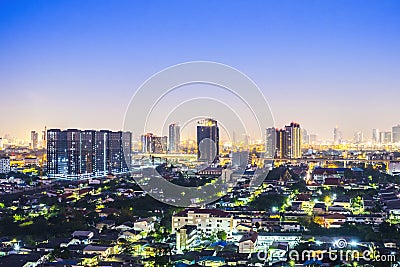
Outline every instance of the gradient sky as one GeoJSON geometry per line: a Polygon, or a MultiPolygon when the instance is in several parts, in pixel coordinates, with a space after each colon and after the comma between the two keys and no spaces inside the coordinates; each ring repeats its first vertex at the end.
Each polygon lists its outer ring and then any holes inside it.
{"type": "Polygon", "coordinates": [[[368,138],[372,128],[387,130],[400,121],[400,1],[337,0],[277,1],[92,1],[32,1],[0,0],[0,136],[9,133],[17,137],[29,139],[29,130],[41,130],[46,124],[48,128],[92,128],[121,129],[125,110],[133,93],[148,77],[164,68],[179,63],[196,60],[210,60],[230,65],[245,73],[257,83],[266,96],[275,117],[276,125],[280,127],[291,121],[298,121],[310,132],[332,139],[333,128],[338,125],[349,139],[355,131],[363,131],[368,138]]]}

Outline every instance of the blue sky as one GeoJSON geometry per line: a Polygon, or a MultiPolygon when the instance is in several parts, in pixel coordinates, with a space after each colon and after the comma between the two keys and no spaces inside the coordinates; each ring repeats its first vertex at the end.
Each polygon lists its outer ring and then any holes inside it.
{"type": "Polygon", "coordinates": [[[309,132],[318,133],[323,138],[332,138],[333,126],[338,125],[349,139],[355,131],[362,131],[370,137],[372,128],[387,130],[394,124],[400,123],[400,110],[398,102],[400,98],[400,1],[341,0],[311,1],[91,1],[0,1],[0,113],[0,136],[9,133],[21,138],[28,138],[30,129],[41,130],[44,126],[66,128],[99,128],[120,129],[126,107],[133,93],[148,77],[166,67],[179,63],[196,60],[210,60],[230,65],[244,72],[257,83],[268,99],[278,127],[293,120],[300,122],[309,132]]]}

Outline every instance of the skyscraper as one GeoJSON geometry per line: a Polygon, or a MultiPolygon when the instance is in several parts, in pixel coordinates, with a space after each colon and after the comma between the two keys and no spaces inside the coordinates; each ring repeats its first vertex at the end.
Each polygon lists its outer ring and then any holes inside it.
{"type": "Polygon", "coordinates": [[[130,165],[131,154],[132,146],[132,134],[129,132],[125,132],[120,131],[116,132],[109,132],[109,153],[110,163],[109,172],[114,173],[124,173],[129,171],[130,165]]]}
{"type": "Polygon", "coordinates": [[[91,173],[95,172],[96,160],[96,152],[95,154],[96,148],[95,144],[96,140],[96,132],[93,130],[86,130],[81,132],[81,145],[80,143],[81,150],[80,155],[81,153],[81,157],[80,164],[81,162],[80,171],[82,173],[91,173]]]}
{"type": "Polygon", "coordinates": [[[48,146],[46,144],[47,132],[47,127],[45,127],[45,128],[42,132],[41,148],[45,148],[44,149],[48,146]]]}
{"type": "Polygon", "coordinates": [[[301,129],[301,138],[302,144],[307,144],[307,146],[310,142],[309,137],[309,135],[306,129],[302,128],[304,129],[301,129]]]}
{"type": "Polygon", "coordinates": [[[219,130],[218,125],[216,120],[210,119],[205,119],[201,121],[197,127],[197,140],[198,156],[198,160],[203,161],[214,162],[218,158],[219,154],[219,130]]]}
{"type": "Polygon", "coordinates": [[[145,133],[147,134],[141,135],[141,141],[142,147],[141,152],[144,153],[154,153],[154,150],[152,144],[153,134],[151,133],[145,133]]]}
{"type": "Polygon", "coordinates": [[[372,132],[372,142],[375,143],[379,143],[380,133],[379,134],[379,129],[373,129],[372,132]]]}
{"type": "Polygon", "coordinates": [[[275,151],[274,155],[278,158],[289,158],[294,159],[303,157],[302,156],[301,146],[302,142],[302,134],[300,124],[292,122],[289,126],[287,126],[283,129],[267,128],[267,142],[266,147],[267,153],[267,157],[271,157],[271,153],[267,151],[273,151],[275,142],[275,151]]]}
{"type": "Polygon", "coordinates": [[[342,143],[342,133],[339,129],[337,125],[334,129],[334,144],[337,145],[342,143]]]}
{"type": "Polygon", "coordinates": [[[400,142],[400,125],[397,125],[392,127],[392,141],[393,143],[397,143],[400,142]]]}
{"type": "Polygon", "coordinates": [[[63,131],[59,129],[47,130],[47,158],[48,156],[47,168],[49,177],[68,178],[81,178],[105,175],[109,173],[117,174],[122,173],[128,173],[131,162],[131,156],[132,136],[130,132],[114,132],[102,130],[102,131],[87,130],[83,131],[75,129],[70,129],[63,131]]]}
{"type": "Polygon", "coordinates": [[[180,149],[179,147],[180,143],[180,127],[179,125],[174,123],[174,124],[169,125],[169,153],[179,153],[180,149]]]}
{"type": "Polygon", "coordinates": [[[277,157],[280,158],[284,159],[285,158],[289,158],[289,153],[288,138],[288,134],[286,130],[284,129],[280,129],[276,131],[277,137],[276,136],[277,144],[277,157]]]}
{"type": "Polygon", "coordinates": [[[31,144],[31,149],[36,150],[37,150],[38,146],[38,133],[35,131],[31,131],[31,141],[30,146],[31,144]]]}
{"type": "Polygon", "coordinates": [[[354,142],[357,144],[363,143],[364,141],[364,136],[362,132],[355,132],[354,137],[354,142]]]}
{"type": "Polygon", "coordinates": [[[276,154],[277,146],[277,129],[273,127],[266,129],[266,145],[265,143],[266,149],[266,155],[264,155],[268,158],[275,158],[276,154]]]}
{"type": "Polygon", "coordinates": [[[153,137],[153,144],[152,144],[154,151],[154,153],[159,154],[166,154],[167,152],[168,143],[168,139],[167,136],[157,136],[153,137]]]}
{"type": "Polygon", "coordinates": [[[289,158],[293,158],[293,159],[297,158],[301,158],[302,155],[301,150],[301,139],[302,141],[301,135],[301,131],[300,124],[292,122],[289,126],[285,126],[285,130],[287,131],[288,145],[288,154],[289,158]]]}

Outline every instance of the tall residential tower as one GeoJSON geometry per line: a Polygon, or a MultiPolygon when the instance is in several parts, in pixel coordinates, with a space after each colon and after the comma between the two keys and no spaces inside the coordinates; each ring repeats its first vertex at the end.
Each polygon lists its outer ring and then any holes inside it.
{"type": "Polygon", "coordinates": [[[169,153],[179,153],[180,151],[179,144],[180,146],[180,127],[178,124],[174,123],[169,125],[169,153]]]}
{"type": "Polygon", "coordinates": [[[219,130],[218,125],[216,120],[210,119],[205,119],[201,121],[197,127],[197,140],[198,156],[198,160],[203,161],[213,162],[218,159],[219,153],[219,130]]]}
{"type": "Polygon", "coordinates": [[[128,173],[131,163],[132,135],[130,132],[115,132],[104,130],[101,131],[69,129],[63,131],[59,129],[52,129],[47,131],[47,168],[48,176],[52,178],[69,178],[73,179],[94,177],[106,175],[110,173],[115,174],[128,173]]]}

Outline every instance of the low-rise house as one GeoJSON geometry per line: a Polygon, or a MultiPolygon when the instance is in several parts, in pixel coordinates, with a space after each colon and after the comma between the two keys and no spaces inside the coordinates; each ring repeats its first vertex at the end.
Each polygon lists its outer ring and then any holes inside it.
{"type": "Polygon", "coordinates": [[[339,228],[347,221],[347,217],[345,215],[334,213],[336,214],[326,214],[320,215],[315,217],[315,222],[323,227],[328,228],[339,228]]]}
{"type": "Polygon", "coordinates": [[[118,210],[113,208],[104,208],[99,211],[98,212],[100,218],[105,218],[109,216],[110,215],[116,215],[118,214],[118,210]]]}
{"type": "Polygon", "coordinates": [[[94,232],[90,231],[74,231],[72,235],[73,239],[78,240],[82,243],[85,244],[87,244],[91,243],[92,239],[94,236],[94,232]]]}
{"type": "Polygon", "coordinates": [[[143,238],[142,233],[137,231],[131,230],[127,231],[125,231],[121,232],[118,238],[120,239],[121,238],[134,242],[135,242],[143,238]]]}
{"type": "Polygon", "coordinates": [[[133,223],[128,221],[129,222],[125,222],[120,225],[116,226],[115,229],[115,230],[120,231],[125,231],[134,230],[134,225],[133,223]]]}
{"type": "Polygon", "coordinates": [[[315,168],[312,174],[313,180],[319,184],[325,184],[325,180],[330,178],[343,179],[344,179],[345,175],[345,172],[346,168],[315,168]]]}
{"type": "Polygon", "coordinates": [[[239,253],[252,253],[256,251],[257,247],[258,234],[257,232],[254,232],[243,235],[242,237],[238,243],[239,245],[239,253]]]}
{"type": "Polygon", "coordinates": [[[397,221],[400,220],[400,199],[395,199],[397,200],[386,201],[388,202],[384,203],[383,209],[385,212],[388,219],[391,220],[397,221]]]}
{"type": "Polygon", "coordinates": [[[351,210],[351,198],[347,196],[339,196],[332,202],[333,206],[340,206],[347,210],[351,210]]]}
{"type": "Polygon", "coordinates": [[[332,205],[334,206],[329,206],[328,208],[328,212],[334,213],[345,214],[351,214],[351,212],[347,209],[342,206],[338,205],[332,205]]]}
{"type": "Polygon", "coordinates": [[[395,249],[397,248],[397,244],[396,240],[385,240],[384,239],[383,244],[385,248],[395,249]]]}
{"type": "Polygon", "coordinates": [[[105,221],[101,221],[96,224],[96,229],[99,229],[97,230],[102,231],[104,229],[113,229],[115,226],[115,221],[113,220],[103,220],[105,221]]]}
{"type": "Polygon", "coordinates": [[[134,227],[133,229],[137,231],[142,231],[149,232],[154,231],[154,219],[152,218],[141,218],[143,219],[139,219],[135,222],[134,223],[134,227]]]}
{"type": "Polygon", "coordinates": [[[383,216],[379,214],[373,214],[369,215],[347,215],[347,222],[350,222],[364,224],[372,224],[379,225],[385,221],[383,220],[385,220],[383,216]]]}
{"type": "Polygon", "coordinates": [[[212,256],[206,256],[201,258],[196,262],[196,263],[201,266],[214,266],[212,267],[224,266],[225,264],[225,259],[220,257],[212,256]]]}
{"type": "Polygon", "coordinates": [[[15,267],[19,266],[24,267],[34,267],[41,266],[45,261],[45,254],[41,253],[29,253],[27,254],[12,254],[1,258],[1,265],[4,266],[15,267]]]}
{"type": "Polygon", "coordinates": [[[106,258],[113,253],[114,250],[112,246],[101,246],[87,245],[83,250],[83,254],[86,255],[98,255],[103,258],[106,258]]]}
{"type": "Polygon", "coordinates": [[[343,185],[343,182],[341,178],[325,178],[323,185],[325,187],[330,187],[328,188],[334,187],[338,187],[343,185]]]}
{"type": "Polygon", "coordinates": [[[69,238],[59,238],[50,241],[39,243],[41,244],[36,245],[36,251],[41,252],[50,252],[54,250],[54,248],[59,247],[68,247],[69,243],[70,245],[71,239],[69,238]]]}
{"type": "Polygon", "coordinates": [[[274,242],[277,243],[288,243],[290,249],[291,248],[292,249],[299,244],[302,238],[302,234],[300,233],[277,233],[262,232],[258,233],[258,248],[261,250],[267,250],[274,242]]]}
{"type": "Polygon", "coordinates": [[[286,232],[300,232],[302,229],[302,225],[297,222],[281,222],[281,231],[286,232]]]}
{"type": "Polygon", "coordinates": [[[290,221],[298,221],[309,216],[306,212],[300,211],[298,212],[285,212],[284,215],[285,220],[290,221]]]}
{"type": "Polygon", "coordinates": [[[241,233],[245,232],[249,232],[253,230],[253,227],[251,225],[245,224],[237,224],[235,231],[241,233]]]}
{"type": "Polygon", "coordinates": [[[325,213],[326,211],[326,207],[325,203],[319,202],[321,203],[315,203],[312,211],[314,214],[318,214],[325,213]]]}

